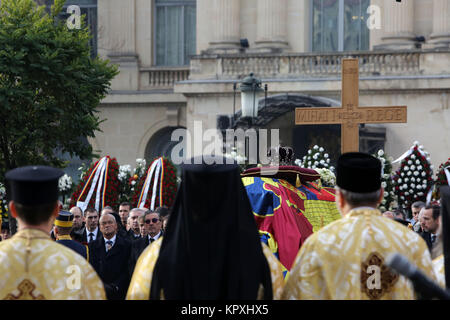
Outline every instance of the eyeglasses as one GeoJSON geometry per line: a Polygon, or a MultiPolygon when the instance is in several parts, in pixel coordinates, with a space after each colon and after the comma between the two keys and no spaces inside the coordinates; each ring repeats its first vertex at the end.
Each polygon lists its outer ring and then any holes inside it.
{"type": "Polygon", "coordinates": [[[145,220],[146,225],[147,224],[150,224],[150,222],[156,223],[160,220],[157,218],[153,218],[151,219],[145,220]]]}

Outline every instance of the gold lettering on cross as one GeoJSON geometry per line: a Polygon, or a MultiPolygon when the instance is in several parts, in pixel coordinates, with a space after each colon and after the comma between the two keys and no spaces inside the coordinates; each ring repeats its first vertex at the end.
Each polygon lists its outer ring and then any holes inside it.
{"type": "Polygon", "coordinates": [[[368,123],[407,123],[407,106],[379,107],[359,107],[359,88],[358,59],[342,59],[342,99],[341,103],[342,107],[295,108],[295,125],[314,124],[341,124],[341,152],[359,151],[359,124],[368,123]]]}

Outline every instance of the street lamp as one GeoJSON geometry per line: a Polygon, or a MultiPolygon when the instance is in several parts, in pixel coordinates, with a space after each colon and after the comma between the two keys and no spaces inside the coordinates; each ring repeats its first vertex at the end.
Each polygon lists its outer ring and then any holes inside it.
{"type": "MultiPolygon", "coordinates": [[[[267,85],[266,83],[263,90],[262,84],[260,79],[256,78],[252,72],[240,82],[239,89],[241,93],[241,119],[251,123],[253,119],[258,117],[258,104],[259,100],[262,96],[263,92],[267,95],[267,85]]],[[[234,91],[233,112],[233,125],[235,121],[235,104],[237,87],[235,82],[233,86],[234,91]]]]}

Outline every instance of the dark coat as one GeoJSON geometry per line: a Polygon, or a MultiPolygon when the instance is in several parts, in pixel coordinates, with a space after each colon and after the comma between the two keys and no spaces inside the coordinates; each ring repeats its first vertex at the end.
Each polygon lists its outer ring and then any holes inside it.
{"type": "MultiPolygon", "coordinates": [[[[144,238],[140,238],[132,242],[129,267],[130,273],[130,277],[131,277],[134,271],[135,266],[139,257],[149,244],[150,243],[148,235],[144,238]]],[[[161,230],[161,234],[160,236],[161,238],[164,234],[163,230],[161,230]]]]}
{"type": "MultiPolygon", "coordinates": [[[[88,232],[87,234],[86,229],[85,227],[83,233],[81,237],[81,242],[84,243],[88,243],[88,236],[87,238],[88,232]]],[[[99,228],[98,230],[97,237],[96,239],[103,238],[103,235],[99,228]]]]}
{"type": "Polygon", "coordinates": [[[131,252],[129,261],[129,265],[130,277],[131,277],[134,271],[135,266],[140,255],[145,249],[148,246],[149,242],[148,236],[144,238],[140,238],[136,239],[138,240],[132,241],[131,252]]]}
{"type": "MultiPolygon", "coordinates": [[[[118,227],[118,233],[121,237],[126,239],[128,238],[128,234],[125,228],[121,225],[119,226],[118,227]]],[[[130,240],[129,238],[128,240],[130,240]]]]}
{"type": "Polygon", "coordinates": [[[432,233],[425,231],[421,231],[423,232],[419,232],[419,233],[425,241],[428,247],[428,248],[430,251],[430,253],[432,249],[431,234],[432,233]]]}
{"type": "Polygon", "coordinates": [[[56,240],[56,242],[61,244],[71,249],[79,254],[88,260],[87,247],[84,245],[74,240],[56,240]]]}
{"type": "Polygon", "coordinates": [[[133,241],[133,242],[137,240],[141,239],[140,235],[137,237],[136,237],[134,232],[131,229],[127,231],[127,236],[128,240],[133,241]]]}
{"type": "Polygon", "coordinates": [[[116,234],[116,241],[113,247],[107,253],[105,247],[105,241],[102,235],[99,237],[89,245],[90,255],[90,262],[102,280],[105,288],[106,295],[108,300],[121,300],[125,299],[130,280],[128,265],[131,249],[131,245],[129,241],[116,234]]]}

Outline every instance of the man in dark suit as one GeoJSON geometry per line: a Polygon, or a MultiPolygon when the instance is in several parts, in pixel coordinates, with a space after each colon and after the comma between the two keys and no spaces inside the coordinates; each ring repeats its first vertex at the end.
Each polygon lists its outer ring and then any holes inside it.
{"type": "Polygon", "coordinates": [[[432,205],[430,204],[421,209],[419,214],[420,216],[422,229],[428,234],[429,240],[430,241],[426,240],[427,244],[430,248],[430,252],[432,252],[432,248],[436,245],[437,233],[439,228],[440,222],[440,205],[432,205]]]}
{"type": "Polygon", "coordinates": [[[88,243],[88,244],[97,239],[102,237],[102,234],[98,226],[99,219],[99,215],[96,209],[92,208],[88,208],[84,211],[84,215],[85,227],[83,231],[81,239],[82,243],[88,243]]]}
{"type": "Polygon", "coordinates": [[[425,224],[426,224],[424,218],[425,207],[423,207],[419,213],[418,218],[419,223],[421,227],[420,227],[418,232],[417,232],[425,241],[431,253],[433,242],[432,244],[432,239],[431,234],[427,229],[426,231],[425,224]]]}
{"type": "Polygon", "coordinates": [[[128,269],[128,265],[131,248],[130,242],[117,234],[117,224],[113,215],[107,213],[102,215],[100,219],[100,229],[103,234],[90,244],[89,247],[91,258],[91,263],[94,268],[102,280],[105,288],[106,295],[108,300],[120,300],[125,299],[126,294],[130,280],[130,274],[128,269]]]}
{"type": "Polygon", "coordinates": [[[138,220],[140,216],[143,216],[146,211],[145,209],[135,208],[134,208],[130,211],[129,218],[131,220],[131,224],[130,228],[127,233],[128,234],[128,238],[130,241],[134,241],[139,239],[141,238],[140,233],[140,229],[139,222],[138,220]]]}
{"type": "Polygon", "coordinates": [[[130,275],[132,275],[134,268],[139,257],[149,244],[156,240],[163,235],[162,226],[162,221],[160,213],[155,211],[147,210],[144,215],[144,226],[147,236],[144,237],[132,242],[132,246],[131,251],[129,267],[130,271],[130,275]]]}

